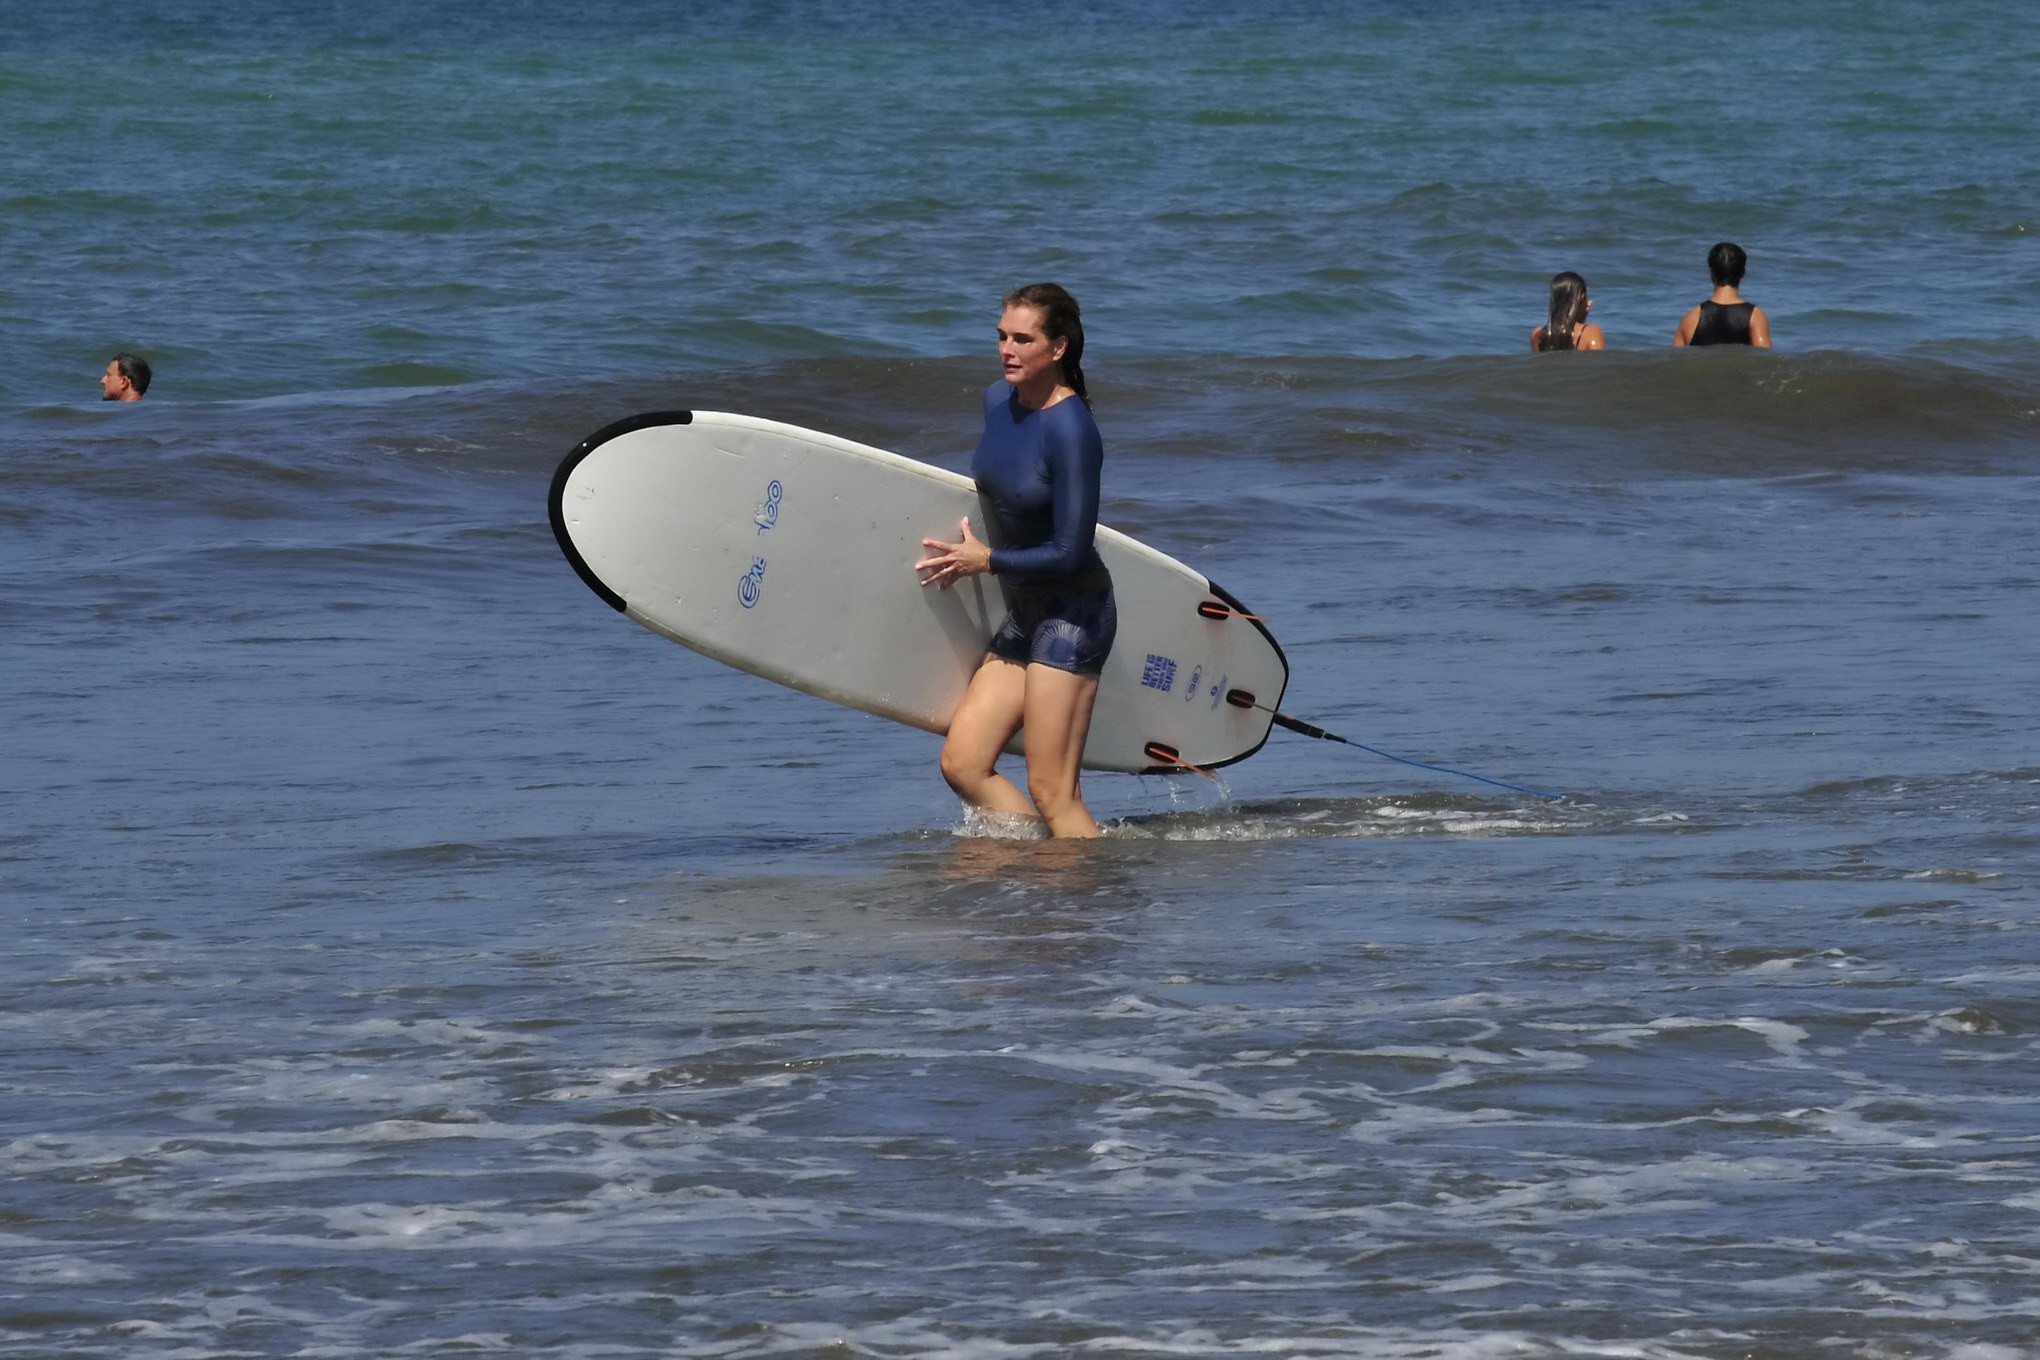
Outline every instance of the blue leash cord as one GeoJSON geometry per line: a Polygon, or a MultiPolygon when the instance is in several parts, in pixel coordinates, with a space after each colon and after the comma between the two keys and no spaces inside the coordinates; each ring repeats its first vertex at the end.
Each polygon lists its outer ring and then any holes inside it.
{"type": "Polygon", "coordinates": [[[1398,763],[1430,771],[1467,778],[1491,785],[1548,799],[1561,799],[1567,796],[1559,792],[1535,788],[1466,771],[1405,758],[1362,743],[1356,742],[1276,711],[1272,716],[1275,724],[1308,737],[1349,745],[1398,763]]]}

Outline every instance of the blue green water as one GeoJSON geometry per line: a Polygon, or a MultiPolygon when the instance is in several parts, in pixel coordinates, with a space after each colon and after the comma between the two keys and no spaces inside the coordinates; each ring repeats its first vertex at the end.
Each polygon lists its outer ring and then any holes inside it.
{"type": "Polygon", "coordinates": [[[0,1152],[0,1355],[1188,1357],[2016,1360],[2034,1354],[2040,856],[2033,591],[2040,586],[2040,176],[2032,155],[2040,29],[2016,3],[1098,5],[992,12],[889,4],[187,4],[126,13],[0,2],[0,1152]],[[620,620],[574,577],[546,527],[547,479],[587,433],[643,409],[729,409],[825,429],[957,468],[973,445],[999,295],[1043,276],[1084,300],[1111,523],[1195,565],[1267,618],[1291,660],[1290,710],[1382,748],[1569,792],[1550,804],[1281,734],[1226,782],[1087,779],[1109,837],[1077,851],[985,835],[941,786],[934,739],[731,672],[620,620]],[[1718,239],[1740,241],[1779,344],[1771,355],[1669,349],[1718,239]],[[1613,354],[1529,356],[1551,272],[1584,273],[1613,354]],[[102,407],[95,381],[117,347],[149,357],[157,383],[140,407],[102,407]]]}
{"type": "Polygon", "coordinates": [[[1790,349],[2016,345],[2037,309],[2034,27],[2018,3],[1871,3],[1841,11],[1742,4],[1233,6],[1121,3],[1058,13],[924,17],[911,5],[567,5],[322,7],[314,16],[227,2],[80,32],[60,9],[18,6],[0,43],[0,125],[7,129],[5,390],[15,401],[68,400],[99,350],[125,345],[158,356],[177,399],[509,378],[539,382],[828,355],[951,355],[979,340],[984,302],[1017,278],[1058,276],[1078,291],[1112,354],[1444,355],[1514,351],[1541,316],[1544,280],[1561,267],[1584,273],[1614,346],[1658,346],[1705,287],[1707,246],[1733,238],[1751,250],[1750,287],[1790,349]]]}

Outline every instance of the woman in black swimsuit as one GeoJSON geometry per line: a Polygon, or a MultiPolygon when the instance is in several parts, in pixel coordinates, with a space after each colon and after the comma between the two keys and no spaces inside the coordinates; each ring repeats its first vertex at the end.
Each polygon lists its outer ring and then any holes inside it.
{"type": "Polygon", "coordinates": [[[1738,290],[1746,269],[1746,252],[1731,242],[1717,243],[1708,254],[1708,265],[1714,288],[1711,297],[1686,313],[1674,335],[1674,346],[1738,345],[1771,348],[1769,321],[1762,309],[1742,299],[1738,290]]]}

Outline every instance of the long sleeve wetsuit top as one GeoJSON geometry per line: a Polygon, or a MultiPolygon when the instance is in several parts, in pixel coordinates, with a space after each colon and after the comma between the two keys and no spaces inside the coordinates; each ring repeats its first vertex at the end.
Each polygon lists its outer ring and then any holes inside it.
{"type": "Polygon", "coordinates": [[[1104,570],[1094,542],[1100,496],[1103,444],[1088,406],[1079,398],[1068,398],[1041,411],[1020,405],[1010,384],[1000,379],[985,391],[985,429],[971,461],[991,551],[991,570],[1009,584],[1030,587],[1049,586],[1104,570]]]}

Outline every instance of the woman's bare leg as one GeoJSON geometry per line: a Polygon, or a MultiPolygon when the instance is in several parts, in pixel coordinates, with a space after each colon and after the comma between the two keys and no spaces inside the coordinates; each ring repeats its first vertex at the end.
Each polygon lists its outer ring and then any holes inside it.
{"type": "Polygon", "coordinates": [[[1037,815],[1032,804],[1011,781],[996,772],[996,761],[1023,721],[1027,690],[1028,668],[988,653],[970,683],[952,719],[941,757],[941,769],[946,782],[965,801],[981,809],[1032,818],[1037,815]]]}
{"type": "Polygon", "coordinates": [[[1098,826],[1082,801],[1079,785],[1082,755],[1097,691],[1098,677],[1078,675],[1036,663],[1025,668],[1023,718],[1029,794],[1054,837],[1098,837],[1098,826]]]}

